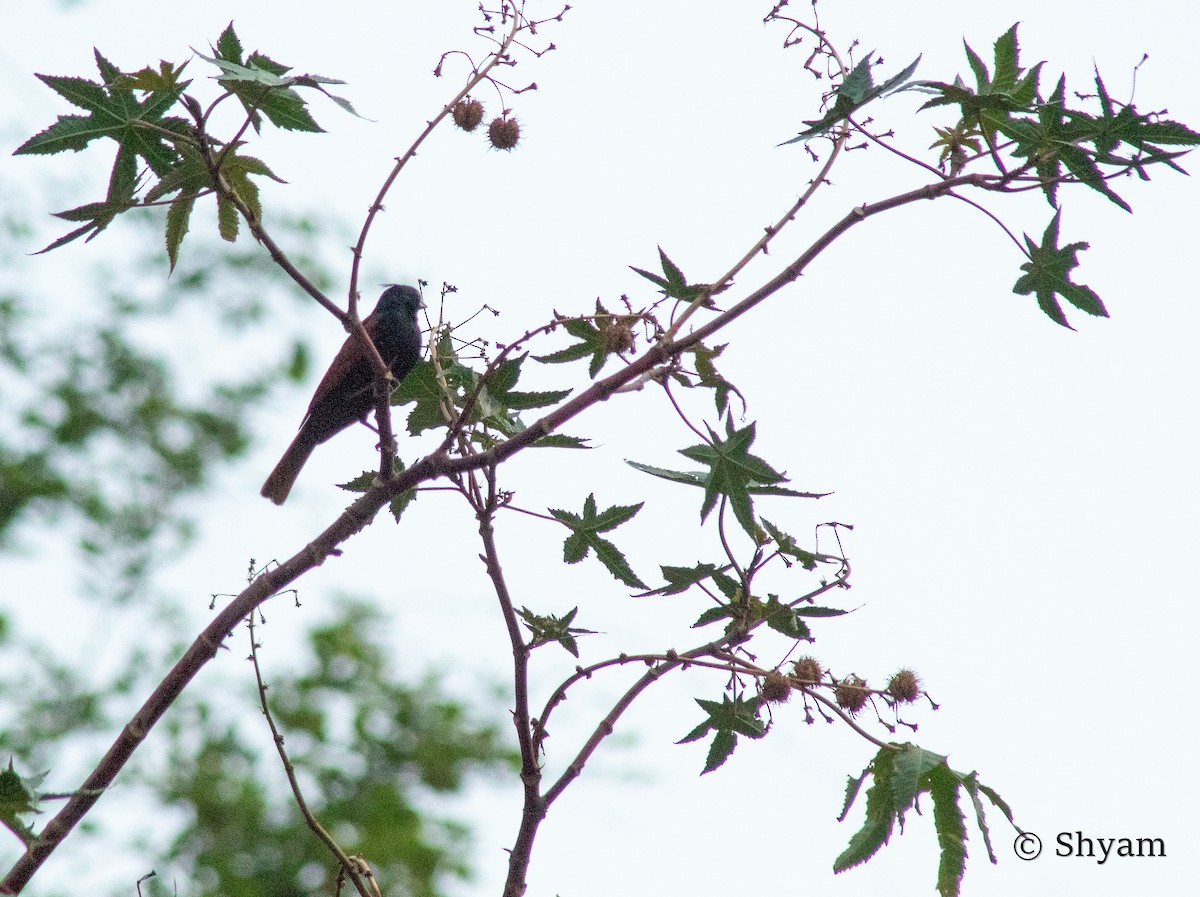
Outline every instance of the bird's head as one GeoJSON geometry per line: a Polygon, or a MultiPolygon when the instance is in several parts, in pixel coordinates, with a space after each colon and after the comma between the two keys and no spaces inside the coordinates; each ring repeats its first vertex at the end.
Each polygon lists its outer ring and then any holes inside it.
{"type": "Polygon", "coordinates": [[[388,286],[382,295],[376,308],[376,312],[391,313],[401,313],[408,317],[415,319],[418,310],[425,307],[420,294],[413,286],[392,284],[388,286]]]}

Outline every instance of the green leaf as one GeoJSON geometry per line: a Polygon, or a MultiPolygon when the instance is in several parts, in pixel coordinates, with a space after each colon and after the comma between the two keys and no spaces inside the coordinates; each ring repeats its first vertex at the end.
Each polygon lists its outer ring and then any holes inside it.
{"type": "Polygon", "coordinates": [[[736,609],[726,603],[705,609],[691,626],[691,628],[700,628],[722,620],[730,619],[735,616],[736,609]]]}
{"type": "Polygon", "coordinates": [[[224,195],[217,195],[218,231],[222,239],[228,242],[235,242],[239,231],[239,220],[237,208],[231,199],[224,195]]]}
{"type": "Polygon", "coordinates": [[[607,311],[597,298],[596,305],[596,314],[590,318],[571,318],[555,313],[556,320],[566,332],[580,341],[575,344],[547,355],[535,356],[535,360],[548,364],[564,363],[590,357],[589,377],[594,379],[612,354],[618,354],[626,350],[632,338],[631,329],[637,317],[614,315],[607,311]]]}
{"type": "Polygon", "coordinates": [[[702,774],[706,774],[715,770],[724,764],[731,755],[736,747],[737,737],[731,730],[717,729],[709,748],[702,774]]]}
{"type": "MultiPolygon", "coordinates": [[[[736,394],[742,401],[743,410],[746,406],[745,399],[739,389],[717,371],[714,362],[726,348],[726,343],[710,348],[700,343],[687,350],[694,355],[695,369],[702,387],[714,390],[714,399],[718,414],[724,415],[728,406],[728,398],[731,393],[736,394]]],[[[681,382],[689,388],[693,384],[684,378],[681,382]]]]}
{"type": "Polygon", "coordinates": [[[107,137],[113,139],[143,159],[158,174],[174,163],[177,156],[170,140],[158,130],[164,114],[179,98],[183,88],[154,91],[139,102],[129,87],[121,85],[127,79],[96,50],[96,63],[104,79],[102,84],[80,78],[38,75],[39,79],[69,102],[90,112],[87,116],[60,116],[55,124],[26,141],[13,154],[51,154],[69,150],[81,150],[94,140],[107,137]]]}
{"type": "MultiPolygon", "coordinates": [[[[889,841],[896,819],[891,784],[895,751],[889,747],[881,748],[868,768],[872,777],[872,783],[866,794],[866,817],[863,825],[851,838],[847,848],[834,860],[833,871],[839,873],[869,860],[889,841]]],[[[846,811],[854,799],[848,792],[846,803],[846,811]]]]}
{"type": "Polygon", "coordinates": [[[578,612],[578,606],[563,616],[549,615],[539,615],[523,607],[517,612],[530,632],[532,637],[528,647],[532,649],[548,643],[558,643],[574,656],[578,658],[579,654],[575,635],[584,634],[595,634],[592,630],[570,626],[578,612]]]}
{"type": "Polygon", "coordinates": [[[941,897],[958,897],[967,858],[965,817],[959,805],[958,795],[959,778],[943,764],[929,772],[929,790],[933,805],[933,816],[940,852],[937,889],[941,897]]]}
{"type": "Polygon", "coordinates": [[[316,89],[332,99],[345,110],[357,115],[349,101],[329,94],[321,85],[345,83],[339,80],[311,74],[289,75],[290,67],[279,63],[256,51],[243,61],[242,48],[231,23],[222,34],[211,57],[194,50],[197,56],[218,68],[221,73],[216,79],[240,100],[256,130],[260,130],[262,114],[280,129],[308,132],[324,132],[308,111],[306,102],[294,88],[303,87],[316,89]]]}
{"type": "Polygon", "coordinates": [[[837,818],[839,822],[844,821],[853,805],[860,791],[863,784],[871,773],[872,768],[870,765],[858,776],[847,776],[846,792],[844,797],[842,809],[837,818]]]}
{"type": "MultiPolygon", "coordinates": [[[[130,85],[137,82],[121,73],[96,50],[95,59],[102,78],[101,82],[89,81],[83,78],[39,75],[40,80],[69,102],[89,112],[86,116],[62,115],[53,124],[21,145],[14,154],[52,154],[64,151],[81,151],[96,139],[111,138],[119,144],[104,201],[58,214],[60,218],[87,223],[58,239],[41,251],[46,252],[86,235],[89,240],[106,228],[117,215],[136,205],[134,198],[138,183],[139,160],[160,177],[178,163],[180,156],[176,144],[190,134],[187,124],[179,119],[164,118],[165,114],[177,101],[185,85],[169,78],[162,80],[158,89],[146,91],[142,101],[136,98],[130,85]]],[[[164,63],[171,72],[177,71],[164,63]]]]}
{"type": "Polygon", "coordinates": [[[760,518],[762,525],[775,544],[777,549],[787,563],[787,558],[794,558],[805,570],[812,570],[816,568],[818,560],[825,560],[826,556],[817,554],[799,547],[794,537],[778,528],[766,518],[760,518]]]}
{"type": "Polygon", "coordinates": [[[779,145],[785,145],[806,141],[815,137],[824,136],[836,125],[844,121],[871,101],[906,88],[921,59],[920,55],[899,73],[877,86],[874,84],[872,71],[874,51],[864,56],[846,76],[836,90],[834,103],[820,120],[803,121],[808,127],[795,137],[779,145]]]}
{"type": "Polygon", "coordinates": [[[415,407],[408,415],[406,421],[407,432],[411,435],[417,435],[426,430],[446,426],[440,404],[442,394],[433,363],[423,359],[417,362],[407,376],[398,384],[391,397],[392,404],[398,406],[415,403],[415,407]]]}
{"type": "Polygon", "coordinates": [[[998,861],[991,840],[984,807],[980,798],[980,789],[976,774],[973,772],[967,776],[960,778],[961,784],[971,799],[975,814],[976,824],[981,833],[989,860],[995,865],[998,861]]]}
{"type": "Polygon", "coordinates": [[[531,447],[591,449],[593,447],[588,444],[588,438],[571,436],[566,434],[552,433],[538,439],[531,443],[531,447]]]}
{"type": "Polygon", "coordinates": [[[994,58],[995,72],[991,83],[993,88],[999,89],[1010,90],[1016,86],[1018,77],[1021,71],[1018,64],[1019,48],[1017,37],[1018,24],[1014,24],[1007,32],[994,42],[994,58]]]}
{"type": "Polygon", "coordinates": [[[800,617],[821,618],[835,617],[845,615],[851,612],[844,609],[821,606],[802,606],[795,608],[796,615],[800,617]]]}
{"type": "Polygon", "coordinates": [[[756,538],[756,528],[749,488],[761,485],[772,486],[787,479],[763,460],[748,451],[755,438],[755,423],[751,424],[730,434],[728,440],[723,440],[710,429],[710,442],[679,450],[684,456],[709,466],[709,470],[704,483],[705,495],[701,510],[701,521],[705,519],[715,505],[718,496],[726,497],[738,522],[751,538],[756,538]]]}
{"type": "MultiPolygon", "coordinates": [[[[648,474],[677,483],[705,488],[708,480],[708,474],[704,472],[670,470],[626,459],[626,463],[636,469],[648,474]]],[[[784,487],[755,485],[746,487],[750,495],[761,495],[806,498],[820,498],[831,493],[818,493],[802,492],[784,487]]]]}
{"type": "Polygon", "coordinates": [[[723,693],[721,703],[696,698],[697,703],[706,713],[708,718],[676,743],[682,744],[698,740],[711,731],[715,732],[702,774],[708,773],[722,766],[736,747],[738,733],[756,740],[765,736],[766,728],[759,716],[758,697],[747,699],[740,696],[731,697],[723,693]]]}
{"type": "Polygon", "coordinates": [[[575,564],[588,556],[589,552],[594,552],[597,558],[614,577],[626,585],[644,589],[648,588],[633,571],[625,557],[614,544],[603,538],[599,534],[614,529],[635,516],[642,507],[644,503],[628,506],[612,506],[598,513],[594,493],[585,500],[582,514],[578,515],[564,510],[548,509],[551,514],[571,530],[571,534],[564,542],[564,563],[575,564]]]}
{"type": "Polygon", "coordinates": [[[763,618],[769,628],[789,638],[803,640],[811,639],[811,633],[808,627],[799,617],[796,609],[780,601],[776,595],[769,595],[767,603],[763,609],[763,618]]]}
{"type": "Polygon", "coordinates": [[[37,791],[46,774],[23,778],[16,772],[10,759],[8,767],[0,770],[0,823],[9,829],[27,846],[37,840],[32,827],[21,820],[20,816],[39,813],[37,791]]]}
{"type": "Polygon", "coordinates": [[[193,209],[195,200],[195,194],[189,193],[180,196],[174,200],[168,208],[166,217],[165,242],[170,270],[174,272],[178,259],[179,248],[188,230],[191,213],[193,209]]]}
{"type": "Polygon", "coordinates": [[[660,566],[661,574],[668,584],[655,590],[646,592],[643,596],[656,595],[670,595],[682,593],[692,586],[705,580],[717,572],[718,567],[713,564],[699,562],[692,567],[660,566]]]}
{"type": "Polygon", "coordinates": [[[977,129],[984,135],[989,145],[995,146],[995,132],[1010,121],[1012,113],[1029,104],[1035,98],[1042,64],[1038,63],[1027,75],[1019,63],[1019,46],[1017,40],[1017,25],[1015,24],[994,43],[994,72],[990,72],[978,55],[964,39],[964,47],[976,84],[976,90],[971,90],[958,78],[954,84],[930,81],[919,82],[918,87],[933,92],[936,96],[924,104],[922,109],[951,104],[959,106],[962,118],[960,127],[966,130],[977,129]]]}
{"type": "MultiPolygon", "coordinates": [[[[862,777],[850,780],[840,820],[845,819],[867,774],[873,775],[873,782],[867,793],[867,819],[862,829],[852,837],[850,845],[835,862],[836,873],[870,859],[889,838],[895,822],[900,822],[902,830],[905,813],[917,807],[918,796],[928,792],[933,803],[933,819],[939,845],[939,863],[937,889],[943,897],[958,897],[965,868],[967,833],[959,796],[960,787],[970,795],[975,807],[976,819],[991,861],[996,862],[979,794],[995,795],[993,791],[979,783],[975,774],[963,774],[950,769],[944,756],[910,744],[888,746],[880,750],[862,777]]],[[[998,796],[992,800],[1003,809],[1011,822],[1011,813],[998,796]]]]}
{"type": "Polygon", "coordinates": [[[918,795],[923,788],[925,778],[931,771],[940,766],[945,768],[946,757],[923,749],[913,745],[906,745],[895,752],[891,785],[891,792],[894,811],[902,826],[905,813],[914,806],[918,795]]]}
{"type": "Polygon", "coordinates": [[[706,297],[700,307],[712,308],[716,307],[708,293],[711,287],[707,284],[689,285],[683,272],[667,255],[660,245],[658,249],[663,276],[630,265],[631,270],[649,280],[661,289],[665,296],[677,299],[689,303],[702,296],[706,297]]]}
{"type": "Polygon", "coordinates": [[[1025,272],[1014,285],[1013,292],[1023,295],[1036,294],[1039,307],[1053,320],[1064,327],[1071,328],[1056,297],[1061,296],[1077,308],[1091,315],[1107,317],[1107,312],[1099,296],[1087,286],[1075,284],[1070,280],[1070,271],[1078,266],[1076,251],[1088,248],[1087,242],[1076,242],[1063,247],[1058,246],[1061,211],[1055,215],[1044,233],[1041,245],[1035,244],[1029,236],[1025,235],[1030,261],[1020,266],[1025,272]]]}

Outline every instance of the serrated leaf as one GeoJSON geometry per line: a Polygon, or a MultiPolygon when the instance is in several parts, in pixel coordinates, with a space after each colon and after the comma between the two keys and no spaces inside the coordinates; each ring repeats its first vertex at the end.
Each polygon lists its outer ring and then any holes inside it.
{"type": "Polygon", "coordinates": [[[852,836],[846,849],[834,860],[833,871],[839,873],[867,861],[889,840],[895,824],[894,803],[891,791],[891,779],[894,750],[886,747],[880,749],[869,768],[873,781],[866,794],[866,818],[862,827],[852,836]]]}
{"type": "Polygon", "coordinates": [[[913,807],[918,793],[922,790],[924,778],[936,767],[945,765],[945,757],[912,745],[905,745],[902,749],[896,750],[893,760],[891,786],[892,808],[898,819],[902,822],[905,813],[913,807]]]}
{"type": "Polygon", "coordinates": [[[702,775],[714,771],[724,764],[732,754],[736,747],[737,741],[736,735],[731,730],[717,730],[710,745],[702,775]]]}
{"type": "Polygon", "coordinates": [[[971,799],[975,814],[975,819],[977,827],[981,833],[989,860],[995,865],[998,861],[991,840],[984,807],[979,795],[979,785],[975,772],[967,776],[960,776],[961,784],[971,799]]]}
{"type": "Polygon", "coordinates": [[[960,807],[958,798],[959,784],[957,777],[947,766],[943,765],[929,773],[929,790],[933,805],[933,816],[940,852],[937,889],[941,897],[958,897],[967,858],[965,817],[960,807]]]}
{"type": "Polygon", "coordinates": [[[764,609],[763,618],[769,628],[789,638],[800,640],[806,640],[811,637],[811,633],[807,625],[799,618],[796,610],[788,605],[779,601],[778,596],[770,595],[764,609]]]}
{"type": "Polygon", "coordinates": [[[679,450],[684,456],[710,466],[704,481],[705,494],[701,509],[701,521],[705,519],[715,505],[718,496],[726,497],[737,521],[751,537],[755,539],[756,531],[750,487],[762,485],[772,486],[787,479],[762,459],[750,454],[748,450],[755,438],[755,424],[751,423],[746,427],[731,433],[728,439],[723,440],[710,430],[710,442],[679,450]]]}
{"type": "Polygon", "coordinates": [[[846,120],[865,105],[888,94],[905,89],[922,59],[920,55],[899,73],[877,86],[874,84],[872,71],[874,51],[864,56],[846,76],[836,90],[834,103],[821,119],[803,121],[808,127],[793,138],[783,142],[781,146],[804,141],[827,134],[834,126],[846,120]]]}
{"type": "Polygon", "coordinates": [[[592,630],[571,626],[578,612],[578,606],[562,616],[536,614],[523,606],[517,613],[532,635],[528,648],[533,649],[545,644],[555,643],[559,644],[575,657],[579,657],[578,646],[575,636],[579,634],[595,634],[592,630]]]}
{"type": "Polygon", "coordinates": [[[698,563],[692,567],[681,567],[664,565],[660,567],[663,578],[667,581],[667,585],[655,590],[646,592],[642,596],[659,595],[670,595],[682,593],[692,586],[707,579],[719,570],[715,564],[703,563],[698,563]]]}
{"type": "Polygon", "coordinates": [[[732,607],[728,605],[720,605],[711,607],[702,612],[690,628],[701,628],[712,623],[731,618],[734,612],[732,607]]]}
{"type": "Polygon", "coordinates": [[[237,209],[231,199],[224,195],[217,195],[218,231],[222,239],[231,242],[236,241],[239,228],[239,218],[237,209]]]}
{"type": "Polygon", "coordinates": [[[1018,24],[1014,24],[1007,32],[994,42],[994,72],[992,80],[992,88],[1003,90],[1015,87],[1021,70],[1019,66],[1019,47],[1017,37],[1018,24]]]}
{"type": "Polygon", "coordinates": [[[222,59],[234,63],[241,63],[243,59],[243,50],[234,28],[232,20],[223,31],[218,40],[215,50],[216,54],[222,59]]]}
{"type": "Polygon", "coordinates": [[[837,818],[839,822],[844,821],[853,805],[860,791],[863,784],[869,776],[871,772],[871,766],[868,766],[858,777],[850,776],[847,777],[846,792],[843,801],[842,809],[837,818]]]}
{"type": "Polygon", "coordinates": [[[821,606],[808,606],[802,605],[794,609],[797,616],[815,618],[827,618],[841,616],[851,612],[844,609],[821,606]]]}
{"type": "Polygon", "coordinates": [[[169,205],[166,217],[165,238],[165,245],[168,257],[170,270],[173,271],[178,261],[178,253],[184,237],[188,231],[191,213],[193,209],[195,200],[195,194],[182,194],[169,205]]]}
{"type": "Polygon", "coordinates": [[[646,585],[634,572],[624,556],[614,544],[598,535],[614,529],[629,520],[640,511],[644,503],[628,506],[612,506],[599,513],[593,492],[584,502],[582,515],[559,509],[548,509],[551,514],[570,529],[571,533],[564,542],[564,563],[573,564],[585,559],[591,551],[615,578],[628,586],[645,589],[646,585]]]}
{"type": "Polygon", "coordinates": [[[592,446],[588,445],[588,438],[571,436],[566,434],[552,433],[538,439],[531,443],[531,447],[540,448],[592,449],[592,446]]]}
{"type": "Polygon", "coordinates": [[[1076,242],[1063,247],[1058,246],[1061,210],[1055,215],[1044,233],[1041,245],[1036,244],[1025,234],[1030,261],[1020,266],[1025,272],[1014,285],[1013,292],[1023,295],[1036,294],[1039,307],[1057,323],[1072,330],[1056,297],[1061,296],[1077,308],[1092,315],[1107,317],[1107,312],[1101,300],[1089,287],[1072,283],[1069,272],[1078,266],[1077,252],[1088,247],[1087,242],[1076,242]]]}

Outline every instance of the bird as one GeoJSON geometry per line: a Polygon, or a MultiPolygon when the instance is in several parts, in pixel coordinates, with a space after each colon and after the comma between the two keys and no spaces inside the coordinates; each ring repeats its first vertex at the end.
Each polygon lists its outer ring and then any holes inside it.
{"type": "MultiPolygon", "coordinates": [[[[343,344],[316,388],[297,434],[261,488],[261,495],[278,505],[284,503],[303,467],[317,446],[357,422],[363,421],[376,406],[374,387],[376,368],[359,335],[352,333],[343,344]]],[[[363,327],[396,380],[401,380],[411,371],[421,354],[421,333],[417,320],[418,310],[424,307],[420,294],[414,287],[406,285],[389,285],[382,294],[375,308],[363,321],[363,327]]]]}

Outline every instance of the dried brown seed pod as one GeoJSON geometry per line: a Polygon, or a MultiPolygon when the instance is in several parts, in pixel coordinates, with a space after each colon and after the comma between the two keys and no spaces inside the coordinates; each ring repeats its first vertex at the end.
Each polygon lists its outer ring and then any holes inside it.
{"type": "Polygon", "coordinates": [[[452,109],[452,116],[455,123],[458,127],[467,132],[473,131],[482,121],[484,110],[482,103],[476,99],[466,98],[456,103],[452,109]]]}
{"type": "Polygon", "coordinates": [[[516,119],[501,116],[492,120],[489,126],[488,133],[489,140],[493,147],[500,150],[511,151],[518,143],[520,136],[520,126],[516,119]]]}

